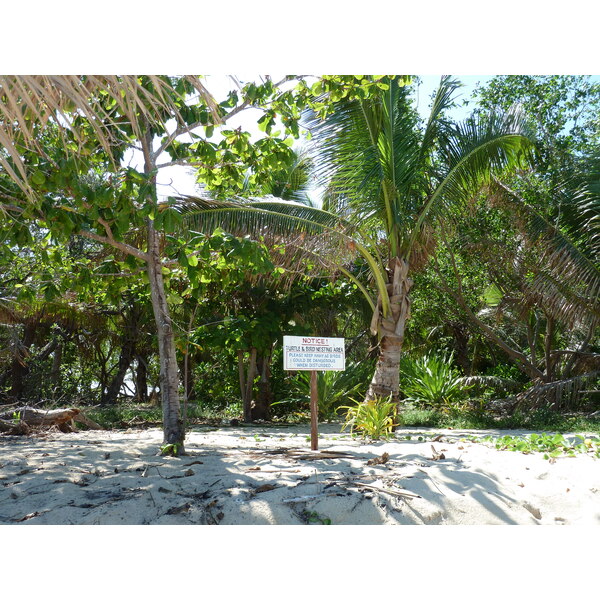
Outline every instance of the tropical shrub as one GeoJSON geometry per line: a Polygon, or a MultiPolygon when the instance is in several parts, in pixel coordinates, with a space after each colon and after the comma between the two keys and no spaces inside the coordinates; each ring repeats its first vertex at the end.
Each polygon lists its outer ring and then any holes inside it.
{"type": "Polygon", "coordinates": [[[363,437],[367,437],[375,441],[383,437],[386,438],[392,435],[394,428],[398,425],[393,421],[396,415],[397,407],[396,403],[391,401],[391,395],[389,401],[381,397],[376,397],[372,400],[365,402],[355,401],[354,405],[341,407],[347,410],[345,420],[342,431],[349,427],[351,435],[357,432],[363,437]]]}
{"type": "Polygon", "coordinates": [[[460,376],[457,370],[453,365],[453,354],[438,355],[430,353],[415,360],[405,356],[400,365],[401,388],[407,401],[420,405],[439,408],[450,408],[459,406],[466,398],[466,393],[472,386],[467,385],[464,378],[460,376]]]}

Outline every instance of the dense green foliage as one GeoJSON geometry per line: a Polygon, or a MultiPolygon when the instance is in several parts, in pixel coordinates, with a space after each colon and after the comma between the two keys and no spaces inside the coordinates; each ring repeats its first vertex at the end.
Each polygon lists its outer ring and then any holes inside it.
{"type": "MultiPolygon", "coordinates": [[[[320,419],[340,419],[355,432],[377,439],[389,433],[395,424],[464,427],[586,428],[596,430],[600,402],[600,84],[582,76],[496,77],[472,98],[473,118],[457,124],[449,117],[456,81],[444,78],[425,122],[416,110],[412,78],[330,76],[247,82],[218,103],[192,78],[138,78],[136,94],[118,96],[90,85],[90,110],[103,116],[105,125],[68,105],[37,116],[34,98],[13,105],[11,79],[0,80],[4,109],[20,105],[28,116],[21,121],[0,114],[0,392],[0,404],[83,405],[102,425],[160,424],[161,357],[153,293],[148,270],[149,228],[159,235],[159,261],[170,320],[184,420],[220,422],[224,419],[296,421],[308,417],[309,375],[282,370],[282,335],[318,335],[346,338],[346,371],[318,373],[320,419]],[[395,258],[408,262],[399,399],[401,415],[384,398],[365,402],[395,301],[386,291],[394,283],[395,258]],[[192,168],[203,193],[194,199],[157,196],[156,171],[176,164],[192,168]],[[128,152],[152,138],[156,148],[153,172],[132,166],[128,152]],[[255,132],[228,125],[228,120],[249,107],[259,110],[255,132]],[[309,189],[325,182],[322,209],[310,202],[309,189]],[[530,135],[536,156],[524,162],[530,146],[511,129],[530,135]]],[[[526,442],[554,453],[546,437],[526,442]]]]}

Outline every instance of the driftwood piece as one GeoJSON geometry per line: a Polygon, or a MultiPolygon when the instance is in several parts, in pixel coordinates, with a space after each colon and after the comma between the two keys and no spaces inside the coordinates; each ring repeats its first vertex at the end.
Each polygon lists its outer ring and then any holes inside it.
{"type": "Polygon", "coordinates": [[[285,503],[297,503],[306,502],[326,497],[334,496],[338,495],[335,493],[319,493],[321,494],[308,495],[297,497],[284,499],[280,502],[285,503]]]}
{"type": "Polygon", "coordinates": [[[17,422],[0,419],[0,433],[5,433],[8,435],[27,435],[30,430],[29,426],[25,423],[21,421],[17,422]]]}
{"type": "Polygon", "coordinates": [[[95,430],[100,430],[104,429],[98,424],[87,417],[83,412],[79,412],[74,418],[73,421],[81,423],[85,425],[89,428],[95,430]]]}
{"type": "Polygon", "coordinates": [[[10,433],[13,429],[15,434],[25,434],[29,433],[29,427],[50,427],[55,426],[64,431],[71,431],[73,422],[80,422],[93,429],[102,429],[102,427],[88,418],[78,408],[45,410],[35,409],[27,407],[21,407],[8,412],[0,414],[0,420],[3,424],[0,427],[0,431],[10,433]],[[21,425],[21,431],[14,429],[21,425]],[[7,425],[11,426],[11,430],[7,429],[7,425]]]}
{"type": "Polygon", "coordinates": [[[405,490],[400,491],[398,490],[393,490],[368,484],[361,482],[355,482],[350,485],[346,487],[355,487],[364,488],[378,492],[382,492],[394,496],[404,498],[421,498],[421,496],[412,492],[405,490]]]}

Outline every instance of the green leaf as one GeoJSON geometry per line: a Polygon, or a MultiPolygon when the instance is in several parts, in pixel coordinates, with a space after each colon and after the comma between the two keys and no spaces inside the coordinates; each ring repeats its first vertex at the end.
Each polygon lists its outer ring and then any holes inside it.
{"type": "Polygon", "coordinates": [[[42,185],[46,182],[46,178],[43,172],[38,170],[33,173],[33,174],[31,178],[32,183],[33,183],[38,186],[42,185]]]}
{"type": "Polygon", "coordinates": [[[182,220],[181,214],[175,210],[171,209],[167,209],[163,212],[162,219],[162,227],[165,233],[174,233],[178,228],[182,220]]]}

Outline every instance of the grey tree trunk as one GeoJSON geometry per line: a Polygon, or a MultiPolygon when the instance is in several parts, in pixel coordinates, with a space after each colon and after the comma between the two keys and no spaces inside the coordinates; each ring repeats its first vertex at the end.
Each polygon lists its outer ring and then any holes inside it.
{"type": "Polygon", "coordinates": [[[38,322],[33,320],[25,323],[24,327],[23,340],[17,340],[17,342],[11,367],[12,372],[11,377],[12,381],[11,385],[10,396],[12,400],[21,400],[24,392],[24,379],[29,370],[27,363],[28,361],[30,348],[33,342],[38,322]]]}
{"type": "Polygon", "coordinates": [[[179,374],[177,362],[173,328],[166,296],[160,251],[160,237],[154,226],[152,220],[148,219],[148,260],[147,265],[153,310],[157,329],[160,369],[160,385],[162,400],[163,418],[164,444],[174,445],[176,454],[184,454],[184,444],[185,432],[181,415],[179,391],[179,374]]]}
{"type": "Polygon", "coordinates": [[[372,323],[372,330],[376,328],[380,342],[380,351],[375,371],[366,396],[366,401],[370,401],[378,397],[390,398],[397,403],[399,399],[399,374],[401,353],[404,340],[406,322],[410,316],[410,302],[409,293],[413,284],[412,280],[408,277],[409,263],[405,260],[396,257],[391,260],[389,265],[387,290],[390,306],[390,314],[384,318],[380,297],[372,323]]]}
{"type": "Polygon", "coordinates": [[[270,416],[270,407],[272,400],[272,393],[270,380],[271,378],[270,364],[271,360],[271,352],[268,350],[262,352],[257,358],[257,371],[260,375],[260,380],[258,384],[258,391],[256,399],[251,408],[251,415],[252,421],[261,420],[269,420],[270,416]]]}
{"type": "Polygon", "coordinates": [[[143,404],[148,403],[149,400],[148,395],[147,370],[147,365],[146,361],[147,357],[145,354],[138,354],[136,357],[136,364],[137,362],[135,379],[136,401],[143,404]]]}
{"type": "Polygon", "coordinates": [[[104,396],[101,403],[107,405],[111,405],[116,404],[118,396],[129,368],[133,360],[135,348],[135,341],[126,336],[122,341],[122,346],[117,367],[117,371],[107,388],[106,394],[104,396]]]}
{"type": "MultiPolygon", "coordinates": [[[[160,386],[162,401],[164,445],[170,447],[169,452],[177,455],[184,454],[185,425],[182,418],[179,391],[179,372],[176,357],[175,341],[172,321],[170,315],[162,270],[160,243],[160,237],[154,226],[154,220],[147,218],[147,235],[148,249],[146,258],[152,304],[157,330],[160,370],[160,386]]],[[[144,157],[144,173],[149,176],[156,171],[156,166],[152,151],[153,135],[149,127],[141,141],[144,157]]],[[[156,178],[152,175],[153,189],[153,201],[157,203],[156,192],[156,178]]]]}
{"type": "Polygon", "coordinates": [[[243,414],[244,422],[248,423],[252,422],[252,410],[253,390],[253,386],[256,370],[257,348],[251,348],[248,369],[245,384],[246,382],[243,398],[243,414]]]}

